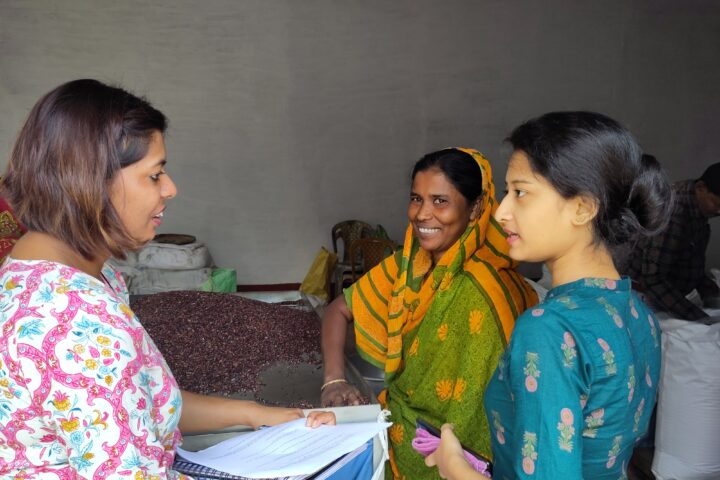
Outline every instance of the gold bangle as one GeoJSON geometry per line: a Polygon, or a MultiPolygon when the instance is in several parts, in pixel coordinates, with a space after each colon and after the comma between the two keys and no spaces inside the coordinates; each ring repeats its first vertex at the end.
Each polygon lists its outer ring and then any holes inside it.
{"type": "Polygon", "coordinates": [[[326,382],[322,385],[320,389],[321,393],[325,390],[324,389],[330,385],[337,383],[348,383],[348,381],[344,378],[341,378],[332,380],[326,382]]]}

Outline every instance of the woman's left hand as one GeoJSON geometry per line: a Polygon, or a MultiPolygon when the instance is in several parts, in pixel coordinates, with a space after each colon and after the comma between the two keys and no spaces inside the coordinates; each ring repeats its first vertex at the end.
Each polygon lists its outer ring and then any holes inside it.
{"type": "Polygon", "coordinates": [[[426,465],[430,467],[437,466],[441,478],[448,479],[463,479],[484,478],[470,466],[464,457],[462,446],[453,431],[453,426],[446,423],[441,428],[441,442],[436,450],[425,458],[426,465]]]}
{"type": "MultiPolygon", "coordinates": [[[[237,425],[245,425],[256,429],[262,426],[272,426],[306,417],[302,409],[296,408],[273,407],[260,404],[254,401],[234,399],[202,395],[182,390],[182,398],[183,406],[180,421],[180,428],[183,433],[205,432],[237,425]]],[[[324,424],[335,424],[335,417],[332,412],[320,411],[310,412],[306,421],[306,425],[314,427],[324,424]]]]}
{"type": "Polygon", "coordinates": [[[306,426],[313,428],[317,428],[321,425],[336,425],[336,418],[334,413],[329,411],[312,411],[308,413],[306,421],[306,426]]]}
{"type": "MultiPolygon", "coordinates": [[[[304,417],[303,411],[297,408],[269,407],[271,406],[257,405],[261,409],[255,417],[258,423],[252,427],[257,428],[263,425],[271,426],[295,420],[304,417]]],[[[312,411],[307,415],[306,425],[310,427],[315,428],[323,424],[334,425],[336,421],[334,413],[326,411],[312,411]]]]}
{"type": "Polygon", "coordinates": [[[257,404],[258,411],[256,415],[253,415],[253,421],[252,428],[258,428],[261,426],[272,426],[291,421],[304,417],[302,410],[298,408],[294,408],[274,407],[257,404]]]}

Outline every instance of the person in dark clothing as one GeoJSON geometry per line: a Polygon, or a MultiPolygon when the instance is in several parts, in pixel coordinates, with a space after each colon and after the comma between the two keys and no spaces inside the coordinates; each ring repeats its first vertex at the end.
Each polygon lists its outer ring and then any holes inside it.
{"type": "Polygon", "coordinates": [[[681,181],[673,184],[674,205],[667,228],[661,234],[639,241],[628,255],[622,273],[631,277],[637,289],[641,291],[654,309],[671,313],[676,318],[705,321],[709,316],[699,307],[685,297],[694,290],[704,299],[720,295],[720,289],[706,271],[706,251],[711,233],[709,218],[720,216],[720,162],[708,167],[699,179],[681,181]]]}

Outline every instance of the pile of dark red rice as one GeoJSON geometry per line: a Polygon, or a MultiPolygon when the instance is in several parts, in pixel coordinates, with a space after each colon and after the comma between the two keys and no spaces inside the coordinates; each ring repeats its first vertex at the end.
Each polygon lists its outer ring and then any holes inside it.
{"type": "Polygon", "coordinates": [[[314,312],[256,301],[229,294],[183,291],[141,296],[131,299],[131,307],[164,356],[181,388],[198,393],[228,395],[240,392],[257,392],[260,387],[258,373],[271,364],[281,362],[292,364],[304,363],[321,365],[319,320],[314,312]]]}

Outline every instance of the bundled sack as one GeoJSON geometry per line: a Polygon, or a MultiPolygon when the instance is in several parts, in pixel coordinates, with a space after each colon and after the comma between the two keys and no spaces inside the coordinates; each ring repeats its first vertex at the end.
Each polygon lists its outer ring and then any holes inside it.
{"type": "Polygon", "coordinates": [[[232,293],[237,291],[237,275],[235,269],[218,268],[212,270],[210,277],[200,286],[199,290],[206,292],[232,293]]]}
{"type": "Polygon", "coordinates": [[[142,267],[158,269],[179,270],[190,270],[210,267],[213,263],[208,249],[204,244],[197,242],[182,245],[178,245],[169,243],[161,243],[153,240],[138,252],[138,257],[137,261],[142,267]]]}
{"type": "Polygon", "coordinates": [[[155,239],[136,252],[128,252],[125,261],[111,259],[111,263],[123,276],[131,294],[138,295],[174,291],[184,291],[235,292],[237,288],[235,269],[215,268],[208,248],[202,243],[197,242],[195,236],[184,234],[158,234],[155,239]]]}
{"type": "Polygon", "coordinates": [[[164,292],[189,290],[194,291],[201,290],[203,286],[211,277],[213,268],[203,268],[188,270],[175,270],[148,268],[138,269],[133,279],[131,284],[128,288],[132,294],[150,294],[164,292]]]}
{"type": "MultiPolygon", "coordinates": [[[[655,450],[652,470],[658,480],[717,480],[720,476],[720,369],[717,364],[720,359],[720,322],[712,325],[675,319],[660,320],[662,332],[662,365],[659,392],[655,441],[655,450]]],[[[720,315],[720,310],[710,311],[710,315],[720,315]]]]}

